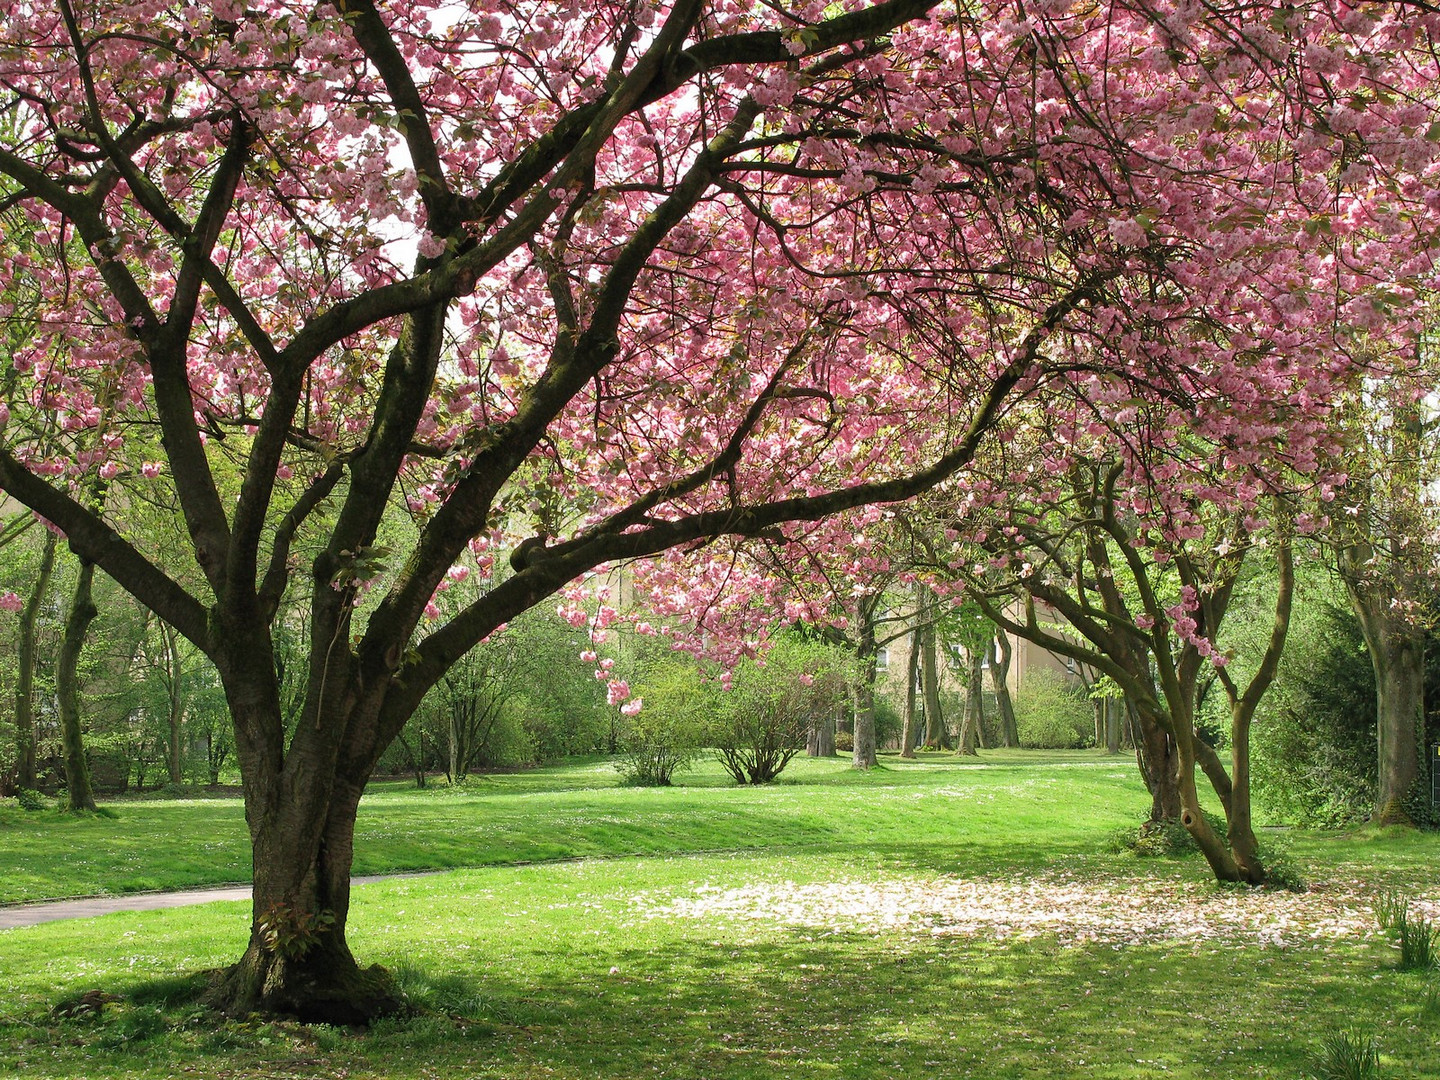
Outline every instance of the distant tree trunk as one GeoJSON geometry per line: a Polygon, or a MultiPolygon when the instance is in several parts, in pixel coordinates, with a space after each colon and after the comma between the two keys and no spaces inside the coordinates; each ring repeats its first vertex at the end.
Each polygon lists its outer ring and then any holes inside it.
{"type": "Polygon", "coordinates": [[[909,636],[910,645],[906,668],[906,692],[904,704],[901,758],[914,759],[917,739],[916,720],[916,684],[919,671],[920,643],[918,630],[912,630],[909,636]]]}
{"type": "Polygon", "coordinates": [[[815,718],[807,732],[807,755],[811,757],[836,757],[836,722],[833,716],[815,718]]]}
{"type": "Polygon", "coordinates": [[[183,782],[182,730],[185,708],[183,689],[182,662],[179,644],[179,633],[162,621],[160,628],[166,651],[166,660],[169,671],[167,729],[168,733],[167,756],[167,767],[170,785],[180,786],[183,782]]]}
{"type": "Polygon", "coordinates": [[[1115,755],[1120,752],[1122,727],[1121,715],[1123,706],[1121,701],[1113,697],[1108,697],[1104,699],[1105,727],[1105,745],[1107,754],[1115,755]]]}
{"type": "Polygon", "coordinates": [[[982,654],[978,648],[967,649],[968,673],[965,704],[958,747],[959,755],[976,756],[977,745],[983,744],[983,677],[982,654]]]}
{"type": "Polygon", "coordinates": [[[16,788],[33,790],[37,785],[36,745],[34,717],[34,682],[36,663],[36,633],[39,616],[53,573],[57,538],[54,533],[46,530],[39,575],[20,617],[18,649],[18,676],[15,694],[15,716],[17,763],[16,770],[16,788]]]}
{"type": "Polygon", "coordinates": [[[875,690],[878,648],[875,623],[881,603],[880,595],[866,595],[859,599],[856,618],[858,633],[856,652],[858,672],[854,687],[853,768],[870,769],[877,765],[877,745],[875,727],[875,690]]]}
{"type": "Polygon", "coordinates": [[[925,746],[935,749],[948,748],[949,742],[939,698],[939,673],[937,661],[936,631],[932,623],[921,628],[921,648],[922,682],[926,721],[925,746]]]}
{"type": "Polygon", "coordinates": [[[1012,648],[1007,634],[1002,630],[997,630],[992,646],[991,678],[996,698],[1000,730],[1000,745],[1013,748],[1019,746],[1018,727],[1008,686],[1008,674],[1012,657],[1012,648]]]}
{"type": "Polygon", "coordinates": [[[78,663],[89,626],[98,613],[92,598],[94,563],[81,562],[57,662],[57,695],[60,718],[69,806],[71,811],[95,811],[96,807],[82,738],[79,702],[78,663]]]}

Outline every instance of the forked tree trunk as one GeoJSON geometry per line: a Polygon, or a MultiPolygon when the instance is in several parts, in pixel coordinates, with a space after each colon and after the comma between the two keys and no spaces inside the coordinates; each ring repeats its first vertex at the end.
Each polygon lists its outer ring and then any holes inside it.
{"type": "Polygon", "coordinates": [[[79,696],[78,663],[90,624],[98,613],[92,598],[94,563],[81,562],[57,662],[57,702],[60,719],[69,809],[73,811],[96,811],[96,807],[82,735],[79,696]]]}
{"type": "Polygon", "coordinates": [[[997,630],[992,646],[991,679],[995,691],[1000,731],[1001,746],[1012,748],[1019,746],[1018,726],[1008,685],[1008,676],[1012,655],[1012,648],[1007,634],[1002,630],[997,630]]]}
{"type": "Polygon", "coordinates": [[[18,671],[15,694],[16,764],[16,787],[23,790],[37,787],[37,763],[34,712],[34,683],[36,663],[36,639],[39,614],[48,590],[54,567],[57,538],[54,533],[46,530],[39,573],[28,600],[20,615],[17,654],[18,671]]]}

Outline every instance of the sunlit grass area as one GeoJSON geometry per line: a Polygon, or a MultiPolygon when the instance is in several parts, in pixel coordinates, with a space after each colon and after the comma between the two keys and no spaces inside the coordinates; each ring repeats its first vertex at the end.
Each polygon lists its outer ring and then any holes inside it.
{"type": "MultiPolygon", "coordinates": [[[[0,931],[0,1076],[35,1077],[681,1077],[1247,1077],[1297,1080],[1326,1034],[1343,1028],[1373,1035],[1389,1078],[1440,1078],[1440,1006],[1431,976],[1397,971],[1395,950],[1368,908],[1380,886],[1402,890],[1427,912],[1440,903],[1440,837],[1386,830],[1291,838],[1314,887],[1305,895],[1216,889],[1198,859],[1138,859],[1117,849],[1115,832],[1136,823],[1148,802],[1130,761],[1083,754],[987,756],[980,768],[945,754],[859,776],[835,761],[800,761],[792,782],[754,791],[724,786],[708,771],[672,791],[619,788],[603,762],[483,779],[457,792],[383,784],[362,809],[358,871],[465,863],[472,869],[357,885],[349,935],[358,958],[394,969],[420,1012],[361,1032],[259,1021],[221,1023],[194,1004],[199,972],[235,959],[246,933],[246,904],[218,904],[0,931]],[[95,989],[118,997],[99,1012],[64,1018],[52,1011],[95,989]]],[[[161,882],[174,871],[144,867],[176,839],[175,866],[195,858],[197,880],[223,880],[222,844],[240,850],[241,836],[202,836],[204,828],[242,833],[237,807],[200,801],[122,805],[118,821],[54,822],[42,815],[5,816],[0,845],[8,876],[25,864],[16,844],[52,845],[35,879],[80,884],[58,864],[83,853],[102,874],[104,837],[136,837],[123,855],[161,882]]]]}

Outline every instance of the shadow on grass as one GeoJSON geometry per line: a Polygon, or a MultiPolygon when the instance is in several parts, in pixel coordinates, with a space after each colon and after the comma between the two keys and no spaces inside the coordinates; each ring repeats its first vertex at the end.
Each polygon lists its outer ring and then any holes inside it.
{"type": "Polygon", "coordinates": [[[1339,1025],[1368,1025],[1409,1077],[1435,1077],[1412,1029],[1402,980],[1374,980],[1374,957],[1362,949],[1328,953],[1211,947],[1062,946],[1049,937],[1030,940],[770,932],[763,941],[739,936],[648,944],[643,931],[621,950],[565,939],[548,948],[530,944],[523,977],[487,963],[468,970],[415,965],[398,966],[395,976],[423,1013],[354,1033],[262,1020],[224,1022],[193,1005],[202,975],[138,981],[103,1015],[43,1021],[28,1033],[34,1064],[0,1051],[0,1066],[17,1075],[162,1075],[178,1068],[198,1077],[341,1075],[619,1078],[653,1075],[692,1080],[792,1077],[1102,1077],[1298,1075],[1308,1062],[1313,1033],[1339,1025]]]}

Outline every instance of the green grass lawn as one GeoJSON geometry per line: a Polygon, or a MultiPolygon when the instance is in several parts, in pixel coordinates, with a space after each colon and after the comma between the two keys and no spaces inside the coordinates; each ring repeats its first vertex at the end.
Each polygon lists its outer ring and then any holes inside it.
{"type": "MultiPolygon", "coordinates": [[[[195,972],[238,956],[246,931],[246,905],[221,904],[0,931],[0,1077],[410,1077],[581,1078],[1246,1077],[1298,1080],[1323,1034],[1346,1029],[1374,1035],[1389,1078],[1440,1078],[1440,1002],[1430,978],[1396,971],[1394,950],[1363,908],[1380,883],[1432,904],[1440,900],[1440,836],[1375,831],[1298,837],[1292,845],[1317,887],[1305,896],[1215,889],[1198,860],[1140,859],[1115,851],[1115,830],[1137,821],[1147,802],[1131,763],[1092,755],[995,755],[979,769],[946,755],[857,776],[836,762],[798,762],[793,782],[755,791],[722,786],[715,772],[668,792],[619,788],[600,762],[486,779],[459,793],[382,785],[363,805],[356,871],[467,864],[471,869],[357,886],[349,931],[358,958],[392,967],[424,1013],[361,1033],[262,1021],[219,1023],[194,1006],[195,972]],[[55,1018],[52,1007],[93,988],[121,996],[98,1017],[55,1018]]],[[[114,822],[0,811],[0,855],[7,898],[93,891],[92,883],[204,883],[243,877],[242,825],[237,805],[195,801],[121,804],[114,822]]]]}

